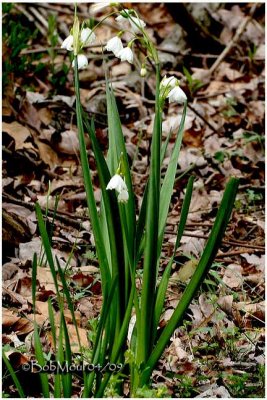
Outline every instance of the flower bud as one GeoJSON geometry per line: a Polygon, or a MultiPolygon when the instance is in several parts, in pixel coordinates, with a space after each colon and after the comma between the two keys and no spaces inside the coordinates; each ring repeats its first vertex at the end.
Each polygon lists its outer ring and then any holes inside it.
{"type": "Polygon", "coordinates": [[[140,75],[141,77],[145,77],[147,73],[147,71],[145,67],[146,66],[142,66],[141,70],[140,71],[140,75]]]}

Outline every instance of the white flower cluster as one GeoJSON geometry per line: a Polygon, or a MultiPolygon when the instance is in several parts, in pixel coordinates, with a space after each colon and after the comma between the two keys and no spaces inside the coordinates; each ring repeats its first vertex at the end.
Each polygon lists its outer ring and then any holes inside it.
{"type": "MultiPolygon", "coordinates": [[[[87,28],[83,28],[80,33],[80,40],[81,48],[88,45],[92,44],[96,39],[96,37],[94,33],[91,29],[87,28]]],[[[61,48],[65,49],[69,51],[73,51],[73,43],[74,39],[72,34],[70,34],[63,42],[61,46],[61,48]]],[[[77,59],[78,65],[78,69],[83,69],[87,67],[88,66],[88,62],[87,57],[83,54],[78,54],[77,59]]],[[[75,64],[73,59],[72,66],[74,67],[75,64]]]]}
{"type": "Polygon", "coordinates": [[[118,201],[124,203],[125,203],[128,201],[129,197],[127,186],[124,179],[119,174],[115,174],[111,179],[108,184],[106,188],[106,190],[111,190],[115,189],[119,194],[118,195],[118,201]]]}
{"type": "Polygon", "coordinates": [[[179,87],[179,81],[176,77],[172,76],[167,78],[165,75],[160,84],[160,90],[161,96],[163,99],[168,98],[170,102],[174,102],[183,104],[187,99],[187,97],[183,90],[179,87]]]}
{"type": "MultiPolygon", "coordinates": [[[[113,52],[114,55],[119,58],[123,61],[128,61],[129,63],[133,63],[133,53],[131,49],[131,41],[125,49],[119,36],[116,36],[108,40],[105,50],[113,52]]],[[[139,18],[132,16],[127,10],[123,10],[121,14],[117,18],[116,16],[116,21],[127,28],[129,22],[130,27],[134,34],[140,33],[146,25],[144,21],[139,18]]]]}
{"type": "Polygon", "coordinates": [[[121,61],[127,61],[130,63],[134,62],[133,61],[133,53],[130,47],[126,46],[128,47],[123,48],[123,45],[121,39],[117,36],[112,38],[107,42],[105,49],[105,50],[113,52],[113,54],[117,57],[121,59],[121,61]]]}

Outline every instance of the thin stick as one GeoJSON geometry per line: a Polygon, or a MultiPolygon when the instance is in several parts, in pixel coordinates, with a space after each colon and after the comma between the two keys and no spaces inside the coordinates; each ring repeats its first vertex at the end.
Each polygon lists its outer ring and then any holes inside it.
{"type": "Polygon", "coordinates": [[[209,70],[210,76],[215,71],[230,51],[232,48],[238,41],[251,19],[257,6],[256,2],[252,7],[250,11],[250,15],[243,20],[232,39],[228,44],[220,55],[210,68],[209,70]]]}

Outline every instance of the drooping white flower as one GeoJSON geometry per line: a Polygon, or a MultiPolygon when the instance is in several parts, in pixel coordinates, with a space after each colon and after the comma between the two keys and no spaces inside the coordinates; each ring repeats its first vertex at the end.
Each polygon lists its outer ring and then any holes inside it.
{"type": "Polygon", "coordinates": [[[126,47],[121,50],[120,51],[117,55],[117,57],[121,59],[121,61],[128,61],[129,63],[133,63],[133,53],[131,49],[129,48],[131,47],[126,47]]]}
{"type": "Polygon", "coordinates": [[[174,102],[181,103],[183,104],[187,99],[187,97],[183,90],[178,86],[175,86],[169,93],[167,97],[168,99],[169,97],[169,102],[174,102]]]}
{"type": "Polygon", "coordinates": [[[123,190],[119,193],[118,197],[118,201],[124,203],[126,203],[128,201],[129,197],[128,191],[127,190],[123,190]]]}
{"type": "Polygon", "coordinates": [[[127,22],[128,18],[121,15],[118,16],[114,19],[119,23],[123,23],[127,22]]]}
{"type": "Polygon", "coordinates": [[[65,49],[69,51],[73,51],[73,35],[69,35],[63,42],[61,46],[61,48],[65,49]]]}
{"type": "MultiPolygon", "coordinates": [[[[79,69],[83,69],[87,67],[88,66],[88,62],[87,58],[84,54],[80,54],[77,56],[78,68],[79,69]]],[[[75,66],[75,60],[73,60],[72,65],[73,69],[75,66]]]]}
{"type": "Polygon", "coordinates": [[[167,78],[166,75],[165,75],[160,84],[160,89],[164,89],[168,87],[168,88],[172,89],[177,85],[179,84],[179,80],[176,77],[172,76],[171,76],[167,78]]]}
{"type": "Polygon", "coordinates": [[[123,48],[123,45],[121,39],[117,36],[116,36],[108,40],[107,44],[105,48],[108,52],[109,51],[113,52],[116,57],[118,57],[118,55],[123,48]]]}
{"type": "Polygon", "coordinates": [[[130,16],[128,20],[129,20],[130,23],[134,33],[137,33],[141,30],[146,26],[146,23],[142,20],[139,18],[135,18],[137,17],[130,16]]]}
{"type": "Polygon", "coordinates": [[[117,174],[115,174],[110,180],[108,184],[106,189],[108,190],[112,190],[115,189],[119,192],[123,191],[121,190],[126,190],[127,192],[127,187],[125,182],[121,175],[117,174]]]}
{"type": "Polygon", "coordinates": [[[118,201],[121,202],[127,202],[129,197],[128,190],[125,182],[123,178],[119,174],[115,174],[110,180],[106,188],[106,190],[111,190],[115,189],[119,194],[118,197],[118,201]]]}
{"type": "Polygon", "coordinates": [[[126,23],[129,22],[134,33],[137,33],[146,26],[146,23],[138,17],[138,18],[131,15],[130,14],[127,10],[123,10],[123,13],[124,15],[121,14],[115,18],[116,21],[124,26],[126,26],[126,23]]]}
{"type": "Polygon", "coordinates": [[[80,35],[81,41],[84,47],[85,46],[91,44],[96,40],[96,36],[93,31],[89,28],[83,28],[81,31],[80,35]]]}

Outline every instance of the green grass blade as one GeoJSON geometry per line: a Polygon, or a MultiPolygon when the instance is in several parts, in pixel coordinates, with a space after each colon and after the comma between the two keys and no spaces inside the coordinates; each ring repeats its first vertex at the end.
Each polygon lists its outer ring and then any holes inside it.
{"type": "Polygon", "coordinates": [[[51,299],[50,297],[48,300],[48,312],[50,325],[51,331],[54,346],[55,354],[56,352],[56,346],[57,342],[56,335],[56,328],[55,323],[54,312],[51,299]]]}
{"type": "Polygon", "coordinates": [[[8,358],[5,354],[6,353],[2,352],[2,357],[5,364],[12,378],[16,388],[18,392],[20,397],[22,398],[26,398],[26,397],[23,390],[21,385],[16,375],[16,373],[13,368],[8,358]]]}
{"type": "MultiPolygon", "coordinates": [[[[106,324],[109,323],[108,318],[116,287],[118,280],[118,276],[115,276],[112,281],[110,289],[107,297],[103,301],[99,323],[97,328],[97,332],[93,350],[92,359],[92,363],[96,365],[99,363],[99,358],[101,351],[102,344],[101,341],[104,329],[105,329],[106,334],[108,330],[106,324]]],[[[91,372],[89,376],[86,378],[86,382],[84,390],[83,397],[87,398],[87,397],[91,396],[92,392],[93,383],[95,375],[95,372],[91,372]]]]}
{"type": "MultiPolygon", "coordinates": [[[[141,258],[143,251],[143,249],[141,245],[142,238],[144,237],[144,233],[146,214],[147,203],[148,183],[147,183],[145,187],[144,193],[138,220],[137,224],[136,233],[136,248],[137,260],[141,258]]],[[[172,131],[170,131],[165,141],[162,145],[161,152],[161,165],[162,165],[169,141],[172,134],[172,131]]]]}
{"type": "Polygon", "coordinates": [[[172,129],[171,129],[168,134],[163,144],[162,143],[161,152],[161,166],[163,162],[166,154],[167,148],[168,145],[171,137],[173,133],[172,129]]]}
{"type": "Polygon", "coordinates": [[[80,154],[83,173],[88,208],[95,241],[96,249],[97,254],[101,271],[102,283],[104,289],[109,283],[108,276],[109,278],[109,270],[106,252],[104,243],[99,222],[97,209],[95,201],[92,181],[89,166],[86,149],[84,134],[82,115],[82,110],[80,98],[79,83],[79,78],[77,61],[77,57],[75,57],[75,66],[74,71],[75,79],[76,109],[78,130],[78,134],[80,146],[80,154]]]}
{"type": "Polygon", "coordinates": [[[238,187],[238,180],[235,178],[231,178],[226,187],[221,204],[218,211],[216,219],[203,253],[196,270],[185,290],[179,303],[172,316],[161,335],[154,349],[147,362],[141,377],[141,386],[145,384],[148,380],[152,371],[163,352],[179,322],[181,322],[184,314],[191,302],[210,267],[215,257],[221,242],[231,214],[235,199],[238,187]]]}
{"type": "Polygon", "coordinates": [[[110,171],[111,175],[114,175],[118,167],[119,161],[122,153],[123,154],[125,179],[127,186],[129,194],[129,198],[128,202],[124,206],[126,211],[127,221],[127,225],[129,233],[129,241],[131,248],[130,255],[133,256],[134,252],[134,243],[136,223],[135,218],[135,206],[134,195],[132,185],[131,174],[128,159],[126,148],[119,115],[114,94],[112,89],[109,84],[106,77],[106,95],[107,103],[108,125],[109,144],[108,159],[108,164],[110,171]]]}
{"type": "Polygon", "coordinates": [[[180,150],[183,134],[185,119],[186,115],[187,103],[185,102],[182,116],[175,143],[165,176],[163,182],[161,189],[160,196],[159,224],[159,242],[161,247],[162,242],[170,203],[173,190],[173,186],[174,184],[180,150]]]}
{"type": "MultiPolygon", "coordinates": [[[[53,342],[55,356],[57,353],[57,346],[58,348],[57,340],[56,327],[55,323],[54,312],[52,302],[50,297],[48,300],[48,312],[50,325],[53,342]]],[[[60,374],[55,374],[54,383],[54,398],[61,398],[61,378],[60,374]]],[[[57,358],[56,359],[58,362],[57,358]]]]}
{"type": "Polygon", "coordinates": [[[173,255],[170,260],[164,272],[162,277],[157,291],[157,295],[156,299],[153,323],[154,321],[154,327],[153,332],[154,334],[153,343],[156,336],[157,329],[162,312],[164,304],[166,292],[168,285],[171,269],[176,251],[180,244],[180,241],[182,237],[185,227],[190,206],[192,196],[194,177],[190,177],[187,185],[186,192],[181,211],[180,221],[179,222],[177,234],[176,241],[174,248],[173,255]]]}
{"type": "MultiPolygon", "coordinates": [[[[35,353],[37,361],[40,366],[44,366],[46,363],[43,353],[42,347],[39,335],[37,323],[34,323],[34,341],[35,353]]],[[[45,398],[49,398],[50,396],[49,387],[48,374],[44,372],[40,372],[40,375],[39,373],[42,389],[42,393],[45,398]]]]}
{"type": "Polygon", "coordinates": [[[174,248],[174,253],[175,253],[180,244],[180,241],[182,237],[185,228],[188,215],[192,196],[193,188],[194,178],[192,175],[189,179],[186,190],[185,196],[182,207],[181,212],[180,220],[178,226],[177,236],[176,241],[174,248]]]}
{"type": "Polygon", "coordinates": [[[34,253],[32,267],[32,298],[33,308],[33,312],[35,315],[36,304],[36,300],[37,282],[37,255],[38,254],[34,253]]]}
{"type": "Polygon", "coordinates": [[[57,294],[59,293],[59,289],[57,279],[57,275],[56,271],[52,254],[51,246],[48,234],[46,228],[41,209],[39,204],[37,202],[35,206],[38,225],[42,240],[43,245],[45,252],[50,268],[54,282],[56,288],[57,294]]]}
{"type": "MultiPolygon", "coordinates": [[[[67,301],[68,307],[71,313],[72,319],[73,324],[74,324],[77,335],[79,347],[81,352],[81,345],[78,328],[77,321],[76,321],[74,309],[72,300],[69,292],[69,288],[68,288],[64,273],[59,262],[57,257],[56,256],[56,261],[59,275],[62,283],[64,296],[65,296],[67,301]]],[[[63,313],[63,308],[61,305],[61,307],[63,313]]]]}
{"type": "Polygon", "coordinates": [[[106,187],[111,177],[107,164],[99,146],[95,133],[94,124],[90,126],[86,118],[84,121],[90,137],[96,161],[100,184],[102,191],[102,205],[104,208],[104,214],[108,233],[108,237],[110,248],[110,252],[112,267],[112,276],[118,275],[120,278],[119,280],[118,303],[121,309],[120,317],[121,319],[125,309],[125,299],[124,292],[125,294],[124,261],[122,256],[123,252],[123,246],[122,229],[118,204],[114,191],[107,191],[106,187]]]}
{"type": "MultiPolygon", "coordinates": [[[[135,290],[134,286],[132,286],[129,303],[126,311],[120,332],[115,342],[113,347],[112,352],[110,359],[110,363],[116,363],[120,354],[120,352],[128,332],[129,323],[131,316],[133,297],[134,299],[135,290]]],[[[100,386],[97,392],[94,397],[99,398],[103,397],[104,391],[107,385],[111,375],[110,373],[106,373],[104,376],[100,386]]]]}
{"type": "MultiPolygon", "coordinates": [[[[62,327],[64,335],[65,351],[65,361],[69,367],[72,363],[72,354],[69,336],[67,327],[64,314],[62,316],[62,327]]],[[[63,391],[64,398],[70,398],[72,393],[72,375],[70,372],[66,372],[68,373],[62,375],[62,379],[63,391]]]]}
{"type": "Polygon", "coordinates": [[[150,173],[148,185],[148,193],[145,232],[146,238],[144,254],[144,260],[143,281],[141,297],[141,308],[140,312],[141,316],[140,333],[138,331],[138,351],[137,355],[139,364],[146,361],[152,344],[151,340],[153,317],[153,311],[155,304],[155,295],[157,272],[158,235],[159,209],[160,183],[160,161],[161,139],[161,115],[159,95],[159,85],[160,81],[159,66],[157,65],[156,107],[153,133],[151,147],[151,154],[150,173]]]}
{"type": "Polygon", "coordinates": [[[143,253],[144,246],[143,244],[145,235],[144,231],[145,227],[146,216],[147,208],[147,203],[148,187],[148,183],[147,183],[144,191],[143,198],[138,219],[136,231],[136,259],[137,263],[138,261],[141,257],[143,253]]]}

